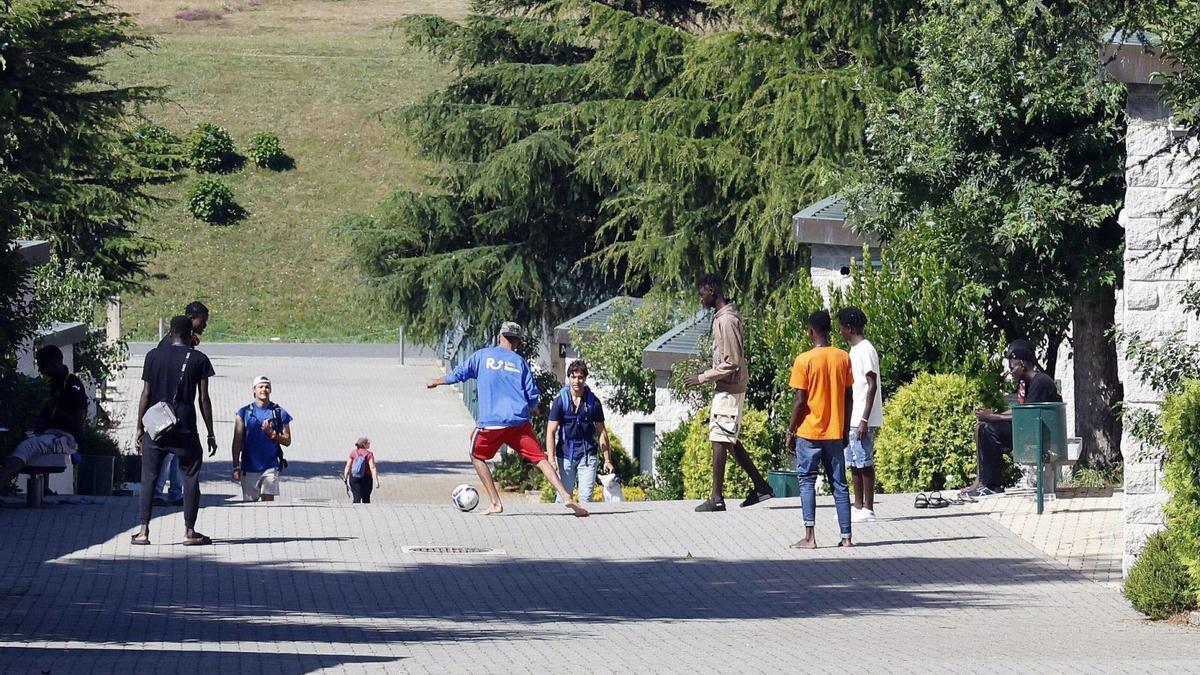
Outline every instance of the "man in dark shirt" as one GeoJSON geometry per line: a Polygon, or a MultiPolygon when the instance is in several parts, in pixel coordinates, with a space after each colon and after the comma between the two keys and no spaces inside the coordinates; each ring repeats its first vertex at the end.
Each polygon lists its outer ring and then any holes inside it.
{"type": "Polygon", "coordinates": [[[55,345],[45,345],[36,352],[35,359],[39,373],[49,380],[50,393],[49,398],[35,419],[25,438],[4,461],[0,469],[0,485],[6,484],[34,457],[47,454],[72,454],[77,450],[76,438],[82,433],[87,410],[88,400],[83,384],[65,365],[62,351],[55,345]]]}
{"type": "MultiPolygon", "coordinates": [[[[201,301],[193,301],[186,306],[183,315],[190,319],[192,336],[190,340],[190,345],[194,347],[198,347],[201,341],[201,336],[206,329],[209,316],[209,310],[201,301]]],[[[173,336],[169,333],[160,340],[158,347],[167,347],[171,345],[173,336]]]]}
{"type": "MultiPolygon", "coordinates": [[[[154,505],[159,506],[182,504],[182,488],[183,480],[178,459],[174,454],[166,453],[163,458],[158,481],[153,488],[154,505]],[[164,495],[164,489],[169,480],[170,488],[164,495]]],[[[186,306],[183,314],[191,320],[192,332],[191,346],[198,347],[201,341],[200,337],[206,328],[209,315],[209,309],[200,301],[193,301],[186,306]]],[[[169,333],[160,340],[159,347],[169,347],[172,342],[172,337],[169,333]]]]}
{"type": "MultiPolygon", "coordinates": [[[[1004,492],[1004,470],[1003,455],[1012,451],[1012,414],[1010,410],[1000,414],[983,408],[976,410],[976,440],[978,464],[977,481],[962,493],[974,497],[985,496],[1004,492]]],[[[1016,403],[1062,402],[1054,381],[1038,367],[1035,355],[1028,341],[1018,340],[1010,344],[1006,353],[1011,376],[1018,384],[1016,403]]]]}
{"type": "MultiPolygon", "coordinates": [[[[177,316],[171,320],[171,345],[153,348],[146,356],[142,376],[144,384],[139,404],[137,423],[137,435],[142,456],[142,487],[155,485],[165,454],[175,454],[183,473],[183,489],[185,536],[184,545],[202,545],[211,543],[211,539],[194,529],[199,507],[199,474],[203,459],[194,404],[198,394],[200,410],[207,428],[209,456],[215,454],[217,446],[214,432],[211,403],[208,391],[208,381],[215,373],[207,356],[192,346],[192,320],[185,316],[177,316]],[[177,420],[176,424],[156,440],[145,431],[143,419],[149,407],[164,401],[171,404],[177,420]]],[[[153,496],[152,491],[144,488],[140,495],[140,530],[131,540],[136,545],[148,545],[153,496]]]]}

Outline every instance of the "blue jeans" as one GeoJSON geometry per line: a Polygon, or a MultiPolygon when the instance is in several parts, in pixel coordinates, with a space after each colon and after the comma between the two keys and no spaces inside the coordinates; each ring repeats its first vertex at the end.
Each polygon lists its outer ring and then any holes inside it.
{"type": "MultiPolygon", "coordinates": [[[[560,479],[569,493],[574,489],[578,479],[579,495],[579,501],[591,503],[596,482],[597,468],[597,453],[587,453],[572,459],[557,457],[560,479]]],[[[556,503],[563,503],[562,494],[556,497],[556,503]]]]}
{"type": "Polygon", "coordinates": [[[799,478],[802,509],[805,526],[815,526],[816,496],[815,486],[819,469],[823,468],[831,486],[842,538],[851,538],[851,502],[845,476],[846,472],[844,445],[841,440],[811,440],[797,437],[796,444],[797,473],[799,478]]]}
{"type": "Polygon", "coordinates": [[[165,453],[153,494],[157,496],[163,494],[163,489],[166,483],[170,478],[170,486],[165,497],[169,501],[177,501],[182,499],[182,475],[178,458],[173,454],[165,453]]]}

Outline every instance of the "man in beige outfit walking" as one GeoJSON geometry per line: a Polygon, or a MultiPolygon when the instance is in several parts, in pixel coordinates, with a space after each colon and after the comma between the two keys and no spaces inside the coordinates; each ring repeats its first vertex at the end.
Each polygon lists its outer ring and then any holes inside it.
{"type": "Polygon", "coordinates": [[[713,446],[713,471],[712,490],[710,498],[696,507],[697,512],[725,511],[723,488],[727,455],[731,453],[736,461],[751,479],[753,486],[741,507],[751,506],[775,496],[738,438],[742,410],[749,378],[748,365],[743,349],[743,329],[741,316],[735,304],[725,298],[722,277],[712,273],[701,276],[698,282],[698,292],[701,305],[705,308],[715,310],[712,328],[713,340],[713,367],[705,372],[687,376],[686,385],[694,387],[709,382],[714,383],[715,391],[711,409],[709,438],[713,446]]]}

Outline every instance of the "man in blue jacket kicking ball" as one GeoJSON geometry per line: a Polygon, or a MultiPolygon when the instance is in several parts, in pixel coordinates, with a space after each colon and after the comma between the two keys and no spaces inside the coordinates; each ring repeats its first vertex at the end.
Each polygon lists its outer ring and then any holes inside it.
{"type": "Polygon", "coordinates": [[[478,383],[479,415],[472,439],[472,461],[492,503],[483,515],[499,514],[504,510],[487,461],[493,458],[503,444],[514,448],[528,461],[534,463],[560,495],[564,495],[564,506],[572,510],[577,517],[586,517],[588,512],[572,500],[549,461],[531,425],[532,415],[537,413],[540,393],[528,364],[516,352],[521,346],[523,336],[520,326],[513,322],[504,322],[497,339],[498,345],[478,350],[450,374],[428,381],[428,388],[476,379],[478,383]]]}

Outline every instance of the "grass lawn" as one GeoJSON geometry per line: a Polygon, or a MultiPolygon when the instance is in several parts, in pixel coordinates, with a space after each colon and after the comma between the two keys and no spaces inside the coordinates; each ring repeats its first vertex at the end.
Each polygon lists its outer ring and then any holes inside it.
{"type": "Polygon", "coordinates": [[[199,121],[224,125],[241,149],[254,131],[275,131],[295,163],[294,170],[275,172],[248,165],[239,172],[223,177],[248,215],[232,225],[214,227],[189,216],[182,197],[196,176],[189,170],[183,180],[157,190],[173,203],[150,214],[138,229],[164,246],[149,266],[148,293],[123,296],[123,330],[135,340],[155,337],[159,317],[170,317],[195,298],[204,301],[213,313],[205,338],[214,341],[258,341],[276,337],[286,341],[383,341],[394,339],[395,324],[376,314],[345,263],[346,249],[330,229],[343,215],[369,210],[397,187],[422,187],[422,177],[432,168],[417,160],[379,113],[413,101],[448,81],[451,71],[421,52],[408,49],[392,24],[402,15],[428,12],[460,17],[466,12],[466,0],[240,0],[224,4],[176,4],[159,0],[116,0],[119,7],[136,15],[143,30],[159,41],[156,50],[115,56],[105,73],[114,83],[167,85],[171,104],[144,113],[181,136],[199,121]],[[177,20],[178,12],[207,9],[219,19],[177,20]]]}

